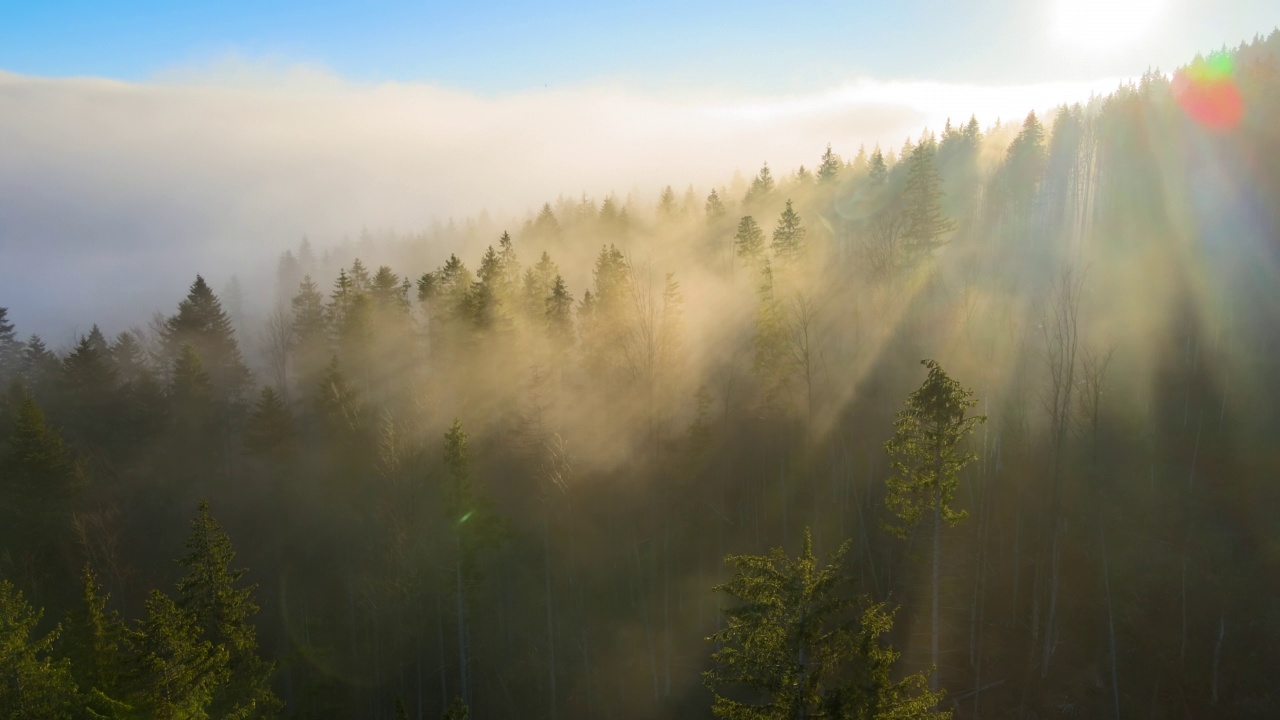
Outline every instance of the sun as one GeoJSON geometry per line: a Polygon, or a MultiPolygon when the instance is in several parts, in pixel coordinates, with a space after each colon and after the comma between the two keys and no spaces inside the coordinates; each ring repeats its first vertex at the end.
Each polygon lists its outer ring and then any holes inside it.
{"type": "Polygon", "coordinates": [[[1053,0],[1051,27],[1055,40],[1063,44],[1090,51],[1109,51],[1116,50],[1141,39],[1159,19],[1165,4],[1163,0],[1053,0]]]}

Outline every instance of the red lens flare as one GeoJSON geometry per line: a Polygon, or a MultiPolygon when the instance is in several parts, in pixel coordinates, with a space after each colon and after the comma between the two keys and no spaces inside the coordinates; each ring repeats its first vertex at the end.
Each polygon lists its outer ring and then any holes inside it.
{"type": "Polygon", "coordinates": [[[1178,103],[1188,115],[1202,125],[1213,130],[1225,131],[1235,128],[1243,118],[1244,104],[1241,94],[1234,80],[1234,64],[1231,57],[1225,54],[1216,54],[1207,59],[1198,59],[1187,68],[1178,71],[1173,80],[1172,90],[1178,103]]]}

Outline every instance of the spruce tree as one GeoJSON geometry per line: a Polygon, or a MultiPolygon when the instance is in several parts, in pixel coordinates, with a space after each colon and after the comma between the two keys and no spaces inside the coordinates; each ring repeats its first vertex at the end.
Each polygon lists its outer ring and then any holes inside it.
{"type": "Polygon", "coordinates": [[[331,355],[324,302],[324,298],[310,275],[306,275],[298,287],[297,292],[291,300],[293,356],[297,365],[296,371],[299,387],[308,388],[319,380],[320,374],[331,355]]]}
{"type": "Polygon", "coordinates": [[[573,297],[567,290],[565,282],[557,272],[550,292],[545,299],[545,319],[548,333],[554,348],[560,351],[568,350],[574,344],[574,333],[572,315],[573,297]]]}
{"type": "Polygon", "coordinates": [[[753,268],[759,261],[763,254],[765,237],[764,232],[752,216],[744,216],[739,222],[734,239],[734,245],[737,256],[743,259],[744,264],[753,268]]]}
{"type": "Polygon", "coordinates": [[[932,251],[944,244],[943,237],[955,229],[955,225],[946,215],[942,206],[941,176],[936,164],[936,144],[930,140],[919,143],[911,151],[906,185],[902,197],[905,226],[903,235],[909,262],[916,263],[928,256],[932,251]]]}
{"type": "Polygon", "coordinates": [[[837,180],[841,166],[841,162],[838,156],[834,153],[830,144],[828,144],[825,151],[822,156],[821,161],[816,173],[819,183],[826,185],[832,184],[837,180]]]}
{"type": "Polygon", "coordinates": [[[238,587],[247,570],[231,567],[236,554],[229,538],[211,515],[207,502],[202,501],[191,524],[191,533],[186,543],[187,554],[178,562],[187,572],[177,583],[178,606],[190,615],[203,638],[226,652],[226,678],[216,688],[210,708],[216,717],[255,718],[273,717],[280,706],[269,685],[275,666],[259,657],[256,630],[250,620],[260,610],[253,600],[254,585],[238,587]]]}
{"type": "Polygon", "coordinates": [[[227,679],[228,649],[215,645],[202,636],[202,631],[194,616],[176,605],[173,600],[158,590],[152,590],[145,603],[146,616],[129,635],[128,644],[131,657],[127,679],[132,689],[130,699],[144,717],[155,720],[203,720],[228,717],[212,711],[215,694],[227,679]]]}
{"type": "Polygon", "coordinates": [[[42,638],[34,635],[43,613],[29,604],[18,590],[9,581],[0,581],[0,718],[19,720],[33,719],[70,720],[75,717],[75,702],[77,690],[68,659],[53,659],[52,648],[60,633],[58,626],[42,638]]]}
{"type": "Polygon", "coordinates": [[[186,297],[179,303],[178,312],[166,321],[163,336],[165,350],[171,361],[175,361],[189,343],[201,358],[218,399],[237,400],[248,384],[250,377],[248,369],[244,364],[235,337],[232,322],[219,300],[202,277],[198,275],[186,297]]]}
{"type": "Polygon", "coordinates": [[[929,685],[936,690],[939,655],[939,583],[941,563],[941,536],[943,523],[954,525],[966,517],[966,513],[952,508],[960,470],[977,456],[960,448],[961,444],[977,425],[985,422],[985,416],[966,415],[966,411],[976,404],[973,393],[948,376],[938,363],[932,360],[922,360],[929,373],[921,387],[909,395],[905,409],[899,412],[895,421],[895,434],[885,445],[893,474],[887,481],[886,504],[899,521],[888,529],[904,539],[921,520],[925,512],[930,513],[932,522],[932,599],[931,662],[934,666],[929,685]]]}
{"type": "Polygon", "coordinates": [[[271,386],[264,386],[258,399],[248,418],[245,441],[249,451],[261,458],[280,463],[289,459],[296,450],[296,435],[292,416],[279,395],[271,386]]]}
{"type": "Polygon", "coordinates": [[[726,214],[727,210],[716,189],[714,187],[708,195],[705,204],[705,212],[706,218],[709,223],[715,223],[722,219],[726,214]]]}
{"type": "Polygon", "coordinates": [[[46,568],[51,564],[51,557],[68,538],[72,502],[79,488],[79,473],[59,433],[45,422],[44,413],[29,393],[22,391],[19,395],[15,416],[0,458],[0,510],[4,519],[0,532],[11,552],[23,549],[41,559],[46,568]]]}
{"type": "Polygon", "coordinates": [[[71,664],[72,673],[80,689],[80,699],[89,718],[126,718],[132,716],[131,707],[127,704],[128,690],[122,680],[126,657],[124,644],[128,637],[128,631],[117,612],[106,610],[109,596],[104,593],[90,565],[86,563],[82,573],[81,605],[69,615],[64,641],[71,664]]]}
{"type": "Polygon", "coordinates": [[[893,625],[882,605],[863,604],[846,594],[847,575],[842,563],[851,543],[844,543],[824,568],[813,555],[811,534],[807,528],[799,557],[789,558],[781,547],[764,556],[728,556],[725,562],[734,568],[734,577],[714,589],[736,602],[724,611],[724,627],[707,639],[718,646],[711,656],[713,668],[702,675],[714,695],[713,714],[727,720],[791,720],[799,718],[864,718],[870,720],[945,720],[950,714],[932,711],[942,695],[924,690],[925,680],[919,673],[895,682],[890,675],[898,654],[879,640],[893,625]]]}
{"type": "Polygon", "coordinates": [[[17,338],[14,324],[8,320],[8,309],[0,306],[0,387],[5,387],[19,375],[21,363],[22,343],[17,338]]]}
{"type": "Polygon", "coordinates": [[[775,185],[767,161],[753,180],[743,201],[744,206],[752,206],[764,202],[772,195],[775,185]]]}
{"type": "Polygon", "coordinates": [[[803,255],[805,248],[805,238],[807,234],[807,230],[803,225],[799,216],[793,209],[792,200],[788,199],[784,210],[774,231],[771,247],[776,257],[783,262],[795,261],[803,255]]]}

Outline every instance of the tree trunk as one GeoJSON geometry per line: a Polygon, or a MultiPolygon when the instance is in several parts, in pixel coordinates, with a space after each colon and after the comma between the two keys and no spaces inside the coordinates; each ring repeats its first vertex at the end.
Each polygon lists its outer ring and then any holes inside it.
{"type": "Polygon", "coordinates": [[[939,586],[941,555],[942,503],[942,491],[940,483],[935,489],[935,501],[933,531],[932,590],[931,625],[931,662],[930,689],[936,691],[938,687],[939,641],[939,610],[940,590],[939,586]]]}

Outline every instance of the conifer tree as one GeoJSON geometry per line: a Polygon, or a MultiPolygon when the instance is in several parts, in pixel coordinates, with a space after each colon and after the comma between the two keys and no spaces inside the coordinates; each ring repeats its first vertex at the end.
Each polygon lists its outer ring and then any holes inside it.
{"type": "Polygon", "coordinates": [[[195,452],[205,460],[215,453],[219,445],[216,433],[216,417],[214,409],[214,389],[209,374],[205,371],[203,362],[192,343],[183,343],[173,364],[168,395],[176,434],[179,440],[177,451],[188,449],[195,452]]]}
{"type": "Polygon", "coordinates": [[[826,185],[832,184],[837,180],[841,164],[840,158],[833,152],[832,147],[829,142],[822,156],[821,161],[816,173],[819,183],[826,185]]]}
{"type": "Polygon", "coordinates": [[[7,386],[9,382],[19,375],[21,362],[22,344],[17,338],[14,324],[8,320],[8,309],[0,306],[0,387],[7,386]]]}
{"type": "Polygon", "coordinates": [[[296,438],[292,416],[279,395],[271,386],[264,386],[258,399],[248,418],[246,430],[246,445],[251,452],[260,457],[278,463],[286,461],[296,449],[296,438]]]}
{"type": "Polygon", "coordinates": [[[792,207],[792,201],[788,199],[784,210],[774,231],[771,247],[776,257],[783,262],[789,262],[797,260],[804,253],[807,230],[803,225],[799,216],[792,207]]]}
{"type": "Polygon", "coordinates": [[[469,708],[461,697],[456,696],[442,715],[442,720],[468,720],[469,716],[469,708]]]}
{"type": "Polygon", "coordinates": [[[726,215],[727,210],[716,189],[712,188],[705,202],[705,210],[706,218],[709,223],[716,223],[726,215]]]}
{"type": "Polygon", "coordinates": [[[299,386],[306,388],[318,382],[320,374],[331,355],[323,296],[309,274],[299,283],[297,292],[291,300],[292,320],[291,330],[293,357],[296,363],[296,374],[299,386]]]}
{"type": "Polygon", "coordinates": [[[551,207],[550,203],[545,203],[532,224],[532,232],[534,236],[541,240],[546,241],[558,239],[560,234],[561,229],[560,224],[555,215],[551,207]]]}
{"type": "Polygon", "coordinates": [[[554,347],[561,350],[570,348],[574,341],[574,335],[572,317],[573,297],[569,293],[562,277],[557,273],[551,290],[544,301],[546,326],[554,347]]]}
{"type": "Polygon", "coordinates": [[[77,469],[58,432],[46,423],[44,414],[31,395],[23,390],[19,396],[15,416],[0,458],[0,511],[4,519],[0,534],[5,540],[6,547],[12,551],[24,548],[49,564],[49,555],[62,545],[70,528],[71,504],[79,488],[77,469]]]}
{"type": "Polygon", "coordinates": [[[878,187],[883,185],[887,179],[888,173],[888,168],[883,154],[877,144],[871,156],[869,168],[869,177],[873,185],[878,187]]]}
{"type": "Polygon", "coordinates": [[[932,516],[932,575],[931,688],[936,689],[939,657],[939,583],[941,563],[941,536],[943,523],[954,525],[966,517],[965,511],[957,511],[951,506],[957,488],[959,471],[977,456],[961,449],[961,443],[986,417],[979,415],[966,415],[966,411],[976,404],[973,393],[948,376],[938,363],[923,359],[922,363],[929,371],[924,383],[907,398],[906,409],[899,412],[895,421],[895,434],[885,445],[893,474],[887,481],[886,504],[899,522],[888,529],[904,539],[928,511],[932,516]]]}
{"type": "Polygon", "coordinates": [[[20,592],[9,581],[0,581],[0,717],[13,720],[26,719],[72,720],[75,716],[75,700],[77,691],[68,660],[52,658],[53,646],[61,631],[56,626],[48,635],[38,637],[34,634],[43,614],[28,603],[20,592]]]}
{"type": "Polygon", "coordinates": [[[924,679],[919,673],[895,682],[890,675],[898,654],[879,640],[893,625],[882,604],[868,605],[858,614],[859,602],[845,593],[846,574],[842,563],[851,543],[844,543],[824,568],[813,554],[811,533],[806,529],[800,555],[792,560],[781,547],[764,556],[728,556],[725,561],[736,570],[728,582],[715,588],[737,603],[724,611],[724,627],[707,639],[718,645],[711,657],[713,668],[704,673],[704,682],[714,694],[713,714],[727,720],[791,720],[801,718],[865,718],[871,720],[945,720],[950,713],[932,711],[942,694],[927,692],[924,679]]]}
{"type": "Polygon", "coordinates": [[[743,259],[744,264],[753,268],[763,256],[765,237],[764,233],[752,216],[745,216],[740,220],[734,240],[734,245],[737,256],[743,259]]]}
{"type": "Polygon", "coordinates": [[[179,303],[178,312],[166,320],[163,338],[165,350],[170,361],[176,360],[187,344],[191,345],[201,358],[217,396],[235,401],[246,387],[250,377],[235,339],[232,322],[219,300],[202,277],[198,274],[185,299],[179,303]]]}
{"type": "Polygon", "coordinates": [[[211,708],[217,689],[226,681],[228,654],[226,647],[216,646],[202,636],[201,629],[192,615],[175,604],[173,600],[158,590],[152,590],[145,603],[146,616],[130,634],[128,644],[132,658],[127,680],[134,689],[130,699],[145,717],[157,720],[203,720],[226,717],[222,714],[212,714],[211,708]]]}
{"type": "Polygon", "coordinates": [[[936,165],[936,142],[922,141],[911,150],[906,184],[902,197],[905,226],[903,235],[910,263],[918,262],[944,243],[942,238],[955,229],[955,225],[946,215],[942,206],[941,176],[936,165]]]}
{"type": "Polygon", "coordinates": [[[753,206],[766,200],[772,195],[775,184],[766,161],[752,182],[743,202],[745,206],[753,206]]]}
{"type": "Polygon", "coordinates": [[[126,660],[124,645],[128,631],[117,612],[106,609],[109,596],[104,593],[90,565],[86,563],[82,573],[82,593],[80,606],[70,614],[64,639],[73,674],[88,718],[131,718],[131,707],[126,703],[127,689],[122,681],[126,660]]]}
{"type": "Polygon", "coordinates": [[[43,340],[37,335],[33,334],[21,348],[17,375],[35,397],[45,399],[49,397],[61,378],[63,366],[57,354],[48,349],[43,340]]]}
{"type": "Polygon", "coordinates": [[[678,211],[675,194],[672,187],[668,185],[661,191],[657,210],[659,219],[668,221],[673,219],[677,216],[678,211]]]}
{"type": "Polygon", "coordinates": [[[226,653],[226,676],[216,688],[210,708],[216,717],[255,718],[273,717],[280,705],[269,686],[275,666],[259,657],[257,635],[251,619],[260,610],[252,598],[256,585],[238,587],[247,570],[232,567],[235,554],[230,539],[210,514],[208,502],[201,501],[186,544],[187,554],[178,562],[187,572],[176,585],[179,595],[178,606],[191,617],[202,638],[226,653]]]}

